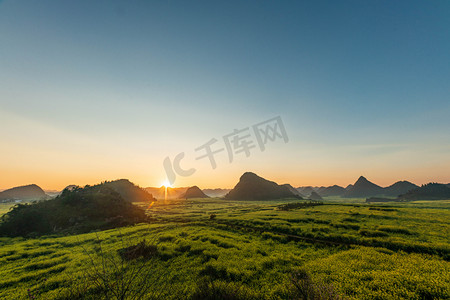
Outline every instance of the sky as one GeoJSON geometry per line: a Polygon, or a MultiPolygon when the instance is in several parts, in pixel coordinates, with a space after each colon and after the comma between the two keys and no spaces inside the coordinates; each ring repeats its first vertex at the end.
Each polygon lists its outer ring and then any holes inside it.
{"type": "Polygon", "coordinates": [[[126,177],[140,186],[159,186],[168,179],[163,162],[166,158],[173,164],[178,153],[185,153],[179,167],[194,170],[187,177],[176,172],[175,186],[234,187],[243,171],[252,171],[268,179],[297,186],[345,185],[355,182],[360,175],[384,187],[402,179],[419,184],[450,181],[450,1],[202,1],[4,1],[0,2],[0,189],[34,183],[46,189],[61,189],[70,184],[84,185],[126,177]],[[268,140],[263,152],[258,145],[252,126],[276,117],[282,121],[288,141],[278,138],[268,140]],[[231,163],[224,137],[242,129],[241,140],[253,142],[248,154],[233,147],[231,163]],[[212,140],[218,140],[210,148],[224,150],[213,155],[217,166],[213,169],[208,157],[201,159],[202,151],[196,149],[212,140]]]}

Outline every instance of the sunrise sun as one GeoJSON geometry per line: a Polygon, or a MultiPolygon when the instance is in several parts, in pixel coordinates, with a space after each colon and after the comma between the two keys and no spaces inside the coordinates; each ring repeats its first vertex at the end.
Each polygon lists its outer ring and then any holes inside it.
{"type": "Polygon", "coordinates": [[[171,187],[172,187],[172,186],[168,180],[166,180],[162,182],[162,186],[167,187],[165,188],[171,187]]]}

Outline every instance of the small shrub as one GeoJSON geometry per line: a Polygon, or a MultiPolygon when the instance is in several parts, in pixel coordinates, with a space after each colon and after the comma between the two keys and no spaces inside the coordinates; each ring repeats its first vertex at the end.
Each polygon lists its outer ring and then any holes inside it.
{"type": "MultiPolygon", "coordinates": [[[[155,294],[155,281],[149,279],[153,271],[152,265],[153,259],[138,260],[139,257],[149,258],[155,255],[157,251],[156,246],[148,245],[145,240],[133,246],[125,247],[118,251],[119,255],[110,251],[106,252],[102,246],[102,242],[97,236],[98,244],[98,250],[90,251],[83,249],[89,259],[89,263],[79,278],[72,278],[71,283],[63,292],[57,299],[142,299],[145,297],[149,297],[153,298],[155,294]],[[91,293],[87,297],[86,293],[91,293]]],[[[163,289],[159,285],[157,289],[163,289]]]]}
{"type": "Polygon", "coordinates": [[[247,300],[260,299],[260,297],[257,297],[253,291],[252,291],[244,285],[236,283],[231,282],[217,281],[200,281],[197,285],[197,287],[194,293],[191,297],[192,300],[247,300]]]}
{"type": "Polygon", "coordinates": [[[261,254],[263,256],[267,256],[268,255],[266,251],[259,249],[257,249],[256,253],[261,254]]]}
{"type": "Polygon", "coordinates": [[[385,211],[398,211],[398,209],[388,208],[382,208],[374,207],[370,207],[369,210],[385,211]]]}
{"type": "Polygon", "coordinates": [[[305,270],[301,269],[293,274],[291,279],[292,289],[292,299],[313,300],[333,300],[342,299],[334,289],[333,286],[322,283],[313,282],[309,274],[305,270]]]}
{"type": "Polygon", "coordinates": [[[200,276],[206,276],[213,280],[218,279],[226,280],[229,278],[228,273],[225,267],[219,267],[212,265],[208,264],[210,265],[206,265],[199,273],[200,276]]]}
{"type": "Polygon", "coordinates": [[[129,260],[136,259],[140,257],[147,258],[153,257],[153,256],[157,255],[158,251],[156,245],[148,245],[145,240],[144,240],[139,243],[135,245],[122,249],[118,250],[119,255],[124,259],[129,260]]]}
{"type": "Polygon", "coordinates": [[[299,202],[289,203],[281,205],[279,205],[277,209],[286,211],[294,209],[301,209],[315,206],[319,205],[323,205],[323,202],[319,201],[311,201],[307,202],[299,202]]]}
{"type": "Polygon", "coordinates": [[[201,253],[202,262],[205,263],[211,260],[212,259],[213,259],[217,260],[219,256],[217,253],[212,253],[209,251],[203,251],[202,255],[201,253]]]}

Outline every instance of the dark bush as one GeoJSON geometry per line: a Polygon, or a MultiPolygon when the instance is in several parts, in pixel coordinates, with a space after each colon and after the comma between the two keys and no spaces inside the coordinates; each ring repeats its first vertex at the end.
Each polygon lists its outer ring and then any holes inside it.
{"type": "Polygon", "coordinates": [[[212,259],[213,259],[217,260],[219,256],[218,254],[206,252],[203,252],[201,255],[202,262],[205,263],[211,260],[212,259]]]}
{"type": "Polygon", "coordinates": [[[217,267],[213,265],[206,265],[199,273],[200,276],[206,276],[213,280],[219,279],[223,280],[227,280],[229,279],[229,275],[225,267],[217,267]]]}
{"type": "Polygon", "coordinates": [[[341,221],[344,222],[346,222],[359,223],[360,221],[356,219],[352,218],[345,218],[341,221]]]}
{"type": "Polygon", "coordinates": [[[369,210],[385,211],[398,211],[398,209],[388,208],[371,207],[370,207],[369,210]]]}
{"type": "Polygon", "coordinates": [[[293,274],[291,280],[292,287],[291,288],[292,292],[291,299],[314,300],[327,300],[342,299],[342,297],[334,290],[333,286],[322,283],[313,282],[309,274],[305,270],[301,269],[293,274]]]}
{"type": "Polygon", "coordinates": [[[136,259],[142,257],[147,259],[154,256],[158,254],[157,246],[155,245],[151,245],[147,244],[145,240],[144,240],[139,243],[135,245],[131,246],[118,250],[119,255],[123,258],[123,259],[128,260],[136,259]]]}
{"type": "Polygon", "coordinates": [[[185,232],[182,232],[178,235],[181,237],[185,237],[189,236],[189,234],[185,232]]]}
{"type": "Polygon", "coordinates": [[[323,205],[323,202],[319,201],[311,201],[307,202],[297,202],[280,205],[278,207],[279,210],[283,210],[287,211],[293,209],[299,209],[311,207],[319,205],[323,205]]]}
{"type": "Polygon", "coordinates": [[[253,292],[245,286],[241,284],[236,284],[232,282],[212,281],[205,280],[198,283],[195,291],[191,297],[192,300],[252,300],[263,299],[256,296],[254,292],[253,292]]]}

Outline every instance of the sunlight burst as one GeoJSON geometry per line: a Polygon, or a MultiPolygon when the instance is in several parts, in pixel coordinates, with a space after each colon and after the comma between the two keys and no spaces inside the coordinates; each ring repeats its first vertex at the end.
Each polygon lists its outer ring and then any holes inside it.
{"type": "Polygon", "coordinates": [[[162,182],[162,186],[167,187],[165,188],[169,187],[173,187],[172,186],[168,180],[166,180],[162,182]]]}

